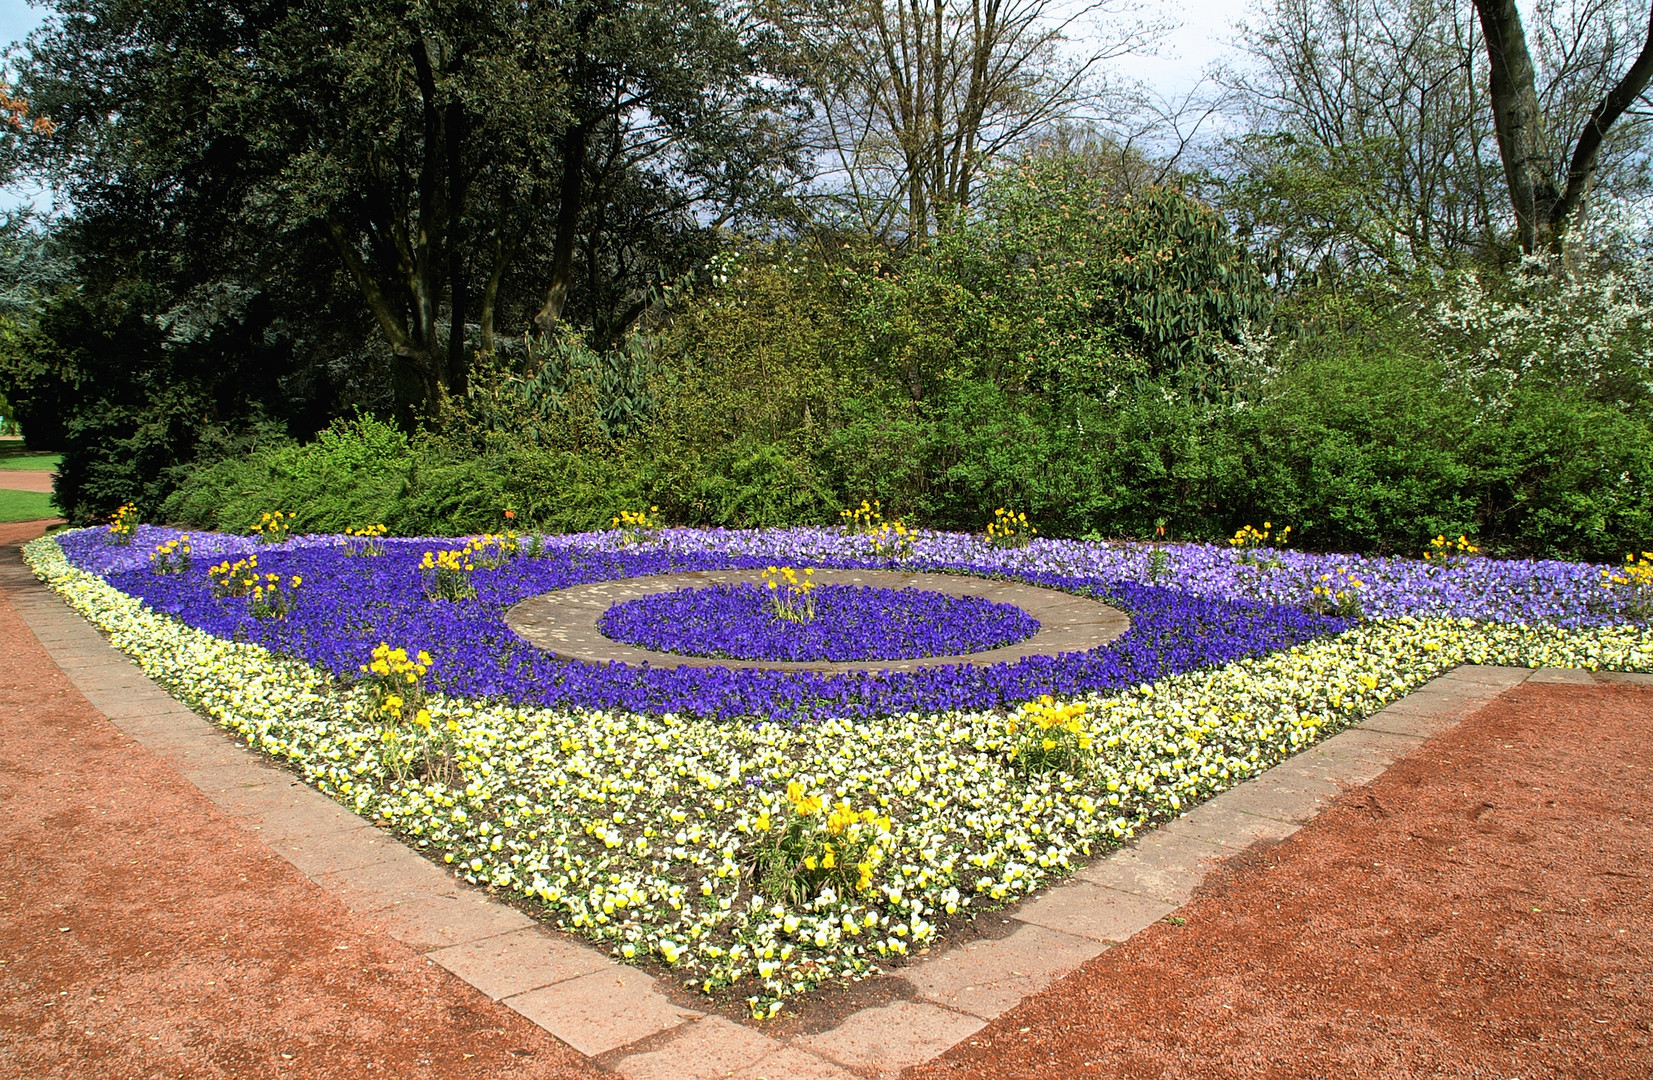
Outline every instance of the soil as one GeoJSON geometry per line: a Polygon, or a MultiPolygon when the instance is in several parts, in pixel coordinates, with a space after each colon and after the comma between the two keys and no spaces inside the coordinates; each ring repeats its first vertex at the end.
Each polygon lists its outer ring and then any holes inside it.
{"type": "Polygon", "coordinates": [[[1528,684],[1416,751],[1371,784],[1352,791],[1290,839],[1227,861],[1173,923],[1159,923],[1022,1004],[940,1058],[906,1074],[909,1080],[1034,1077],[1366,1078],[1439,1076],[1511,1079],[1653,1076],[1653,810],[1653,689],[1630,686],[1575,687],[1528,684]]]}
{"type": "MultiPolygon", "coordinates": [[[[0,639],[8,642],[0,685],[0,1077],[171,1078],[175,1077],[500,1078],[596,1077],[582,1056],[365,923],[222,814],[164,761],[127,738],[85,701],[56,669],[5,597],[0,594],[0,639]]],[[[41,532],[42,523],[0,526],[0,558],[17,559],[16,543],[41,532]]]]}

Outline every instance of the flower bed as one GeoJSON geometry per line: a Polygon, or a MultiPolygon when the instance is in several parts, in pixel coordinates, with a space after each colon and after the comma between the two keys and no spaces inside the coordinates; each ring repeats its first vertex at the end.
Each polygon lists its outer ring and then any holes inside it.
{"type": "MultiPolygon", "coordinates": [[[[198,558],[186,573],[158,574],[131,557],[112,562],[99,533],[88,530],[62,540],[71,561],[89,570],[99,567],[112,585],[221,639],[254,642],[350,678],[378,642],[413,643],[432,654],[432,688],[454,696],[556,707],[583,707],[730,719],[803,721],[827,718],[865,718],[952,709],[1004,709],[1046,694],[1069,696],[1133,685],[1172,674],[1268,653],[1345,628],[1347,621],[1309,614],[1297,607],[1206,597],[1094,575],[1065,575],[1027,571],[1000,576],[1096,595],[1132,615],[1130,631],[1099,649],[982,666],[954,665],[903,671],[816,672],[694,667],[653,668],[556,660],[518,638],[503,622],[504,610],[521,600],[550,590],[621,578],[699,570],[763,569],[766,557],[709,550],[611,549],[570,541],[462,573],[469,596],[437,600],[440,570],[422,569],[431,541],[385,541],[382,557],[353,556],[345,545],[334,542],[248,547],[259,571],[305,582],[292,614],[280,620],[258,618],[244,598],[214,595],[204,584],[208,558],[198,558]]],[[[140,552],[174,534],[145,526],[133,546],[140,552]]],[[[962,559],[944,568],[960,574],[987,572],[962,559]]],[[[827,564],[848,568],[868,565],[841,555],[827,564]]]]}
{"type": "Polygon", "coordinates": [[[787,996],[926,946],[944,920],[1036,890],[1094,853],[1237,783],[1461,662],[1653,670],[1653,635],[1614,610],[1597,568],[1561,564],[1433,569],[1363,564],[1382,618],[1356,625],[1244,601],[1253,574],[1263,593],[1302,604],[1329,561],[1306,556],[1260,573],[1236,565],[1230,551],[1174,548],[1178,580],[1204,596],[1147,585],[1148,556],[1138,550],[1040,541],[1016,552],[987,552],[979,541],[923,535],[916,546],[931,570],[948,551],[955,567],[1095,588],[1133,608],[1138,642],[1115,652],[1087,687],[1084,666],[1046,669],[1050,681],[1079,687],[1048,707],[1034,702],[1038,679],[990,681],[965,705],[903,709],[852,695],[786,714],[812,723],[752,721],[765,692],[746,690],[693,713],[659,708],[668,690],[627,674],[619,685],[587,674],[543,687],[515,653],[486,654],[488,622],[512,596],[602,574],[787,563],[850,561],[856,538],[822,533],[666,535],[651,551],[617,550],[617,536],[558,538],[545,554],[475,573],[475,599],[432,602],[413,563],[431,544],[386,544],[391,556],[343,556],[336,538],[306,538],[260,548],[236,538],[192,537],[197,561],[259,556],[261,569],[302,577],[296,608],[284,619],[254,619],[247,598],[212,599],[201,575],[153,573],[143,553],[174,533],[142,528],[132,548],[114,548],[89,531],[29,545],[34,569],[171,691],[354,810],[388,822],[411,844],[626,959],[653,958],[691,986],[739,996],[767,1015],[787,996]],[[388,758],[382,686],[350,681],[380,639],[431,653],[429,680],[449,691],[422,697],[423,720],[454,769],[445,782],[388,758]],[[1418,616],[1433,595],[1486,612],[1543,611],[1521,623],[1418,616]],[[408,571],[364,570],[334,586],[319,578],[352,560],[391,567],[399,557],[408,571]],[[1477,595],[1466,583],[1513,582],[1521,597],[1477,595]],[[1186,640],[1191,625],[1209,629],[1222,646],[1186,640]],[[605,699],[634,693],[647,709],[616,707],[605,699]]]}
{"type": "Polygon", "coordinates": [[[599,620],[598,626],[608,638],[648,649],[698,657],[786,661],[864,661],[956,656],[993,649],[1025,640],[1039,630],[1039,621],[1013,605],[913,588],[896,589],[862,586],[828,585],[812,592],[813,614],[806,621],[778,616],[768,590],[754,583],[679,590],[640,598],[612,606],[599,620]]]}

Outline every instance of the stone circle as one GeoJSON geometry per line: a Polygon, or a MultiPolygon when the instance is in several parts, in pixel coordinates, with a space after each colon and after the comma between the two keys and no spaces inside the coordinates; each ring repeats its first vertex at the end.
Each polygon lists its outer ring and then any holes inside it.
{"type": "Polygon", "coordinates": [[[1024,583],[951,574],[872,570],[816,569],[813,578],[818,585],[855,585],[897,589],[909,587],[1015,605],[1040,621],[1040,630],[1023,642],[970,654],[893,661],[791,662],[694,657],[639,648],[609,639],[598,628],[598,618],[616,603],[678,589],[761,582],[761,570],[695,571],[612,580],[544,593],[519,602],[505,612],[505,621],[520,638],[561,659],[660,667],[702,667],[749,668],[830,673],[853,671],[912,671],[930,667],[969,664],[986,666],[1035,656],[1088,651],[1119,637],[1131,624],[1124,612],[1096,600],[1024,583]]]}

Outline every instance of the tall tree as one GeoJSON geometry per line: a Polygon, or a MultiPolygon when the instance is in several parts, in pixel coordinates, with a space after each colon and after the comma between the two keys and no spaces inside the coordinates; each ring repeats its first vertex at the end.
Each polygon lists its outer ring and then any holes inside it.
{"type": "MultiPolygon", "coordinates": [[[[1231,145],[1229,205],[1251,227],[1255,240],[1275,249],[1281,266],[1358,269],[1451,263],[1467,253],[1499,248],[1509,234],[1506,194],[1500,190],[1500,94],[1507,79],[1488,58],[1500,52],[1473,8],[1453,0],[1269,0],[1242,30],[1241,42],[1249,61],[1226,78],[1251,132],[1231,145]]],[[[1544,0],[1533,8],[1533,37],[1525,68],[1527,132],[1549,154],[1548,132],[1588,128],[1590,114],[1641,42],[1627,34],[1643,0],[1544,0]]],[[[1619,187],[1639,183],[1650,132],[1638,117],[1619,126],[1613,144],[1598,144],[1597,170],[1619,187]]]]}
{"type": "Polygon", "coordinates": [[[138,188],[169,217],[196,219],[198,275],[246,279],[277,293],[316,273],[311,249],[323,242],[391,353],[395,398],[405,417],[433,414],[444,394],[464,392],[471,352],[494,348],[499,333],[551,328],[572,309],[603,337],[619,333],[654,280],[682,271],[690,238],[767,197],[794,169],[788,109],[795,103],[767,25],[736,0],[570,0],[542,5],[490,0],[59,0],[59,21],[35,39],[19,70],[26,88],[62,118],[68,137],[33,162],[36,173],[64,183],[79,207],[114,206],[138,188]]]}
{"type": "Polygon", "coordinates": [[[1130,18],[1135,9],[1116,0],[1064,5],[1052,0],[817,0],[801,5],[790,24],[801,45],[821,107],[821,145],[860,225],[869,232],[923,238],[937,219],[970,201],[987,167],[1032,134],[1059,121],[1092,117],[1113,103],[1105,78],[1106,62],[1151,45],[1165,26],[1130,18]]]}
{"type": "MultiPolygon", "coordinates": [[[[1490,71],[1490,99],[1499,150],[1523,252],[1562,251],[1566,235],[1596,177],[1611,128],[1635,106],[1653,78],[1653,9],[1650,5],[1641,49],[1620,76],[1606,88],[1581,125],[1563,127],[1561,119],[1547,114],[1540,97],[1537,69],[1516,0],[1474,0],[1484,32],[1490,71]]],[[[1611,10],[1603,7],[1590,22],[1591,29],[1611,34],[1611,10]]]]}

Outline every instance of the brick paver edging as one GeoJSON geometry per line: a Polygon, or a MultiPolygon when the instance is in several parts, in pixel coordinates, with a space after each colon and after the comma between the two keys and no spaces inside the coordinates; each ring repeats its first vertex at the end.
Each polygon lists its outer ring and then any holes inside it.
{"type": "Polygon", "coordinates": [[[638,648],[605,637],[598,628],[598,618],[616,603],[680,589],[762,582],[761,570],[700,571],[622,579],[572,587],[527,598],[507,610],[504,621],[524,640],[561,658],[601,663],[615,661],[659,667],[720,667],[831,672],[862,670],[910,671],[940,665],[1001,663],[1033,656],[1088,651],[1115,639],[1129,628],[1129,618],[1121,611],[1099,601],[1056,590],[1016,582],[951,574],[888,571],[815,569],[813,578],[818,585],[855,585],[895,589],[914,588],[956,596],[971,596],[1020,608],[1040,621],[1040,630],[1023,642],[970,654],[894,661],[844,662],[790,662],[737,660],[693,657],[638,648]]]}
{"type": "MultiPolygon", "coordinates": [[[[1006,937],[970,942],[919,959],[896,972],[910,989],[904,997],[848,1015],[835,1028],[782,1041],[755,1029],[678,1005],[644,972],[612,962],[602,951],[549,929],[459,881],[394,838],[250,751],[160,689],[16,560],[0,562],[0,584],[53,660],[87,699],[130,737],[166,758],[228,815],[340,900],[495,1001],[500,1001],[613,1072],[635,1080],[828,1080],[887,1076],[939,1054],[1068,971],[1179,909],[1218,861],[1260,840],[1279,840],[1293,833],[1346,788],[1368,782],[1428,737],[1452,727],[1522,681],[1591,684],[1591,674],[1580,670],[1459,667],[1356,725],[1223,794],[1026,900],[1008,916],[1018,926],[1006,937]]],[[[1598,676],[1652,682],[1652,676],[1598,676]]]]}

